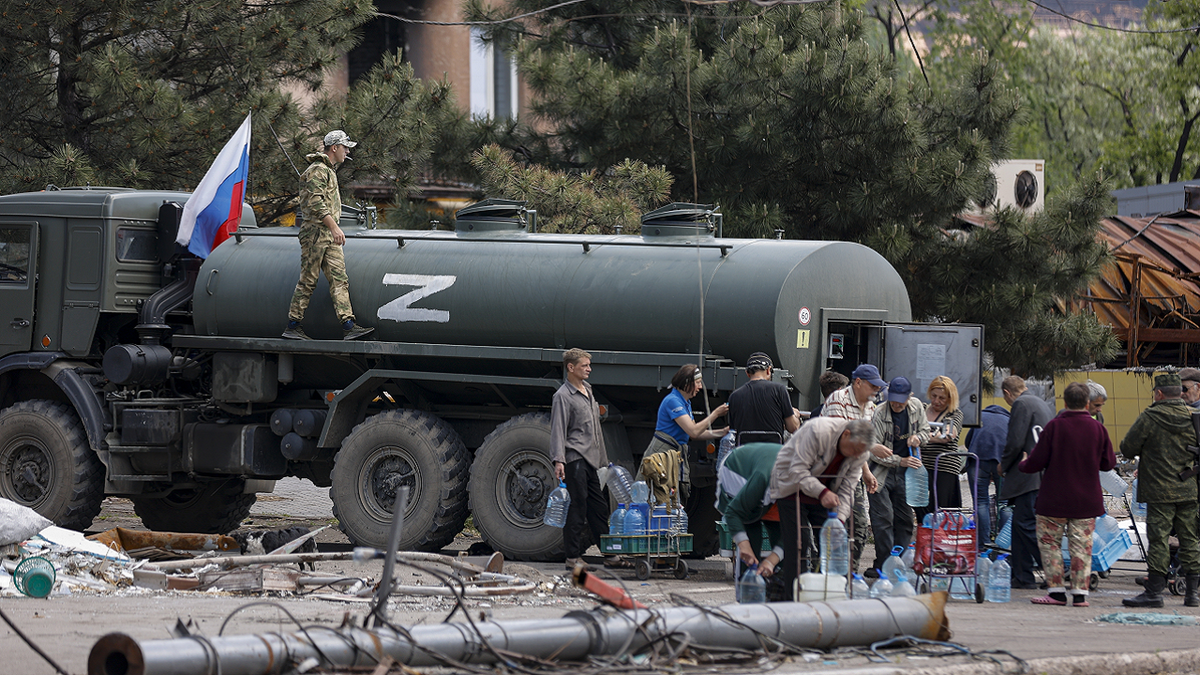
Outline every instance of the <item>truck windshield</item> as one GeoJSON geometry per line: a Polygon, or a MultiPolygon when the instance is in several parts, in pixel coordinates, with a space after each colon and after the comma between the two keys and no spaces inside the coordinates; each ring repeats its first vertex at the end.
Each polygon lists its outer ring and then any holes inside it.
{"type": "Polygon", "coordinates": [[[116,244],[117,258],[121,261],[140,261],[153,262],[157,261],[157,233],[153,231],[128,228],[119,228],[116,235],[117,239],[116,244]]]}

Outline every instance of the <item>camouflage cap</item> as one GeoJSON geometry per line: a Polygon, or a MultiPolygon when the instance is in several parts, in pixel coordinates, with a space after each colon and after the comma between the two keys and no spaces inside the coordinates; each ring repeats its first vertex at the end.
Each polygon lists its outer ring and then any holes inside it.
{"type": "Polygon", "coordinates": [[[342,130],[335,130],[328,133],[324,138],[324,146],[328,148],[338,144],[343,145],[348,149],[356,146],[357,142],[351,141],[348,135],[342,130]]]}
{"type": "Polygon", "coordinates": [[[1156,389],[1166,387],[1176,387],[1181,386],[1181,379],[1179,375],[1175,373],[1163,373],[1155,376],[1154,381],[1154,388],[1156,389]]]}

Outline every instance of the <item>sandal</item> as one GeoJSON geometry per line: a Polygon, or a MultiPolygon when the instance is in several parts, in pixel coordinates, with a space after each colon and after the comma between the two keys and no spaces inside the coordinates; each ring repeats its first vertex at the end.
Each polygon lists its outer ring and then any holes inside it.
{"type": "Polygon", "coordinates": [[[618,569],[630,569],[634,568],[634,563],[629,559],[622,556],[607,556],[604,561],[604,567],[618,569]]]}
{"type": "Polygon", "coordinates": [[[1082,599],[1075,599],[1072,603],[1074,607],[1090,607],[1089,603],[1085,597],[1082,599]]]}
{"type": "Polygon", "coordinates": [[[1048,595],[1045,596],[1037,597],[1031,599],[1032,604],[1064,606],[1067,604],[1065,600],[1058,600],[1048,595]]]}

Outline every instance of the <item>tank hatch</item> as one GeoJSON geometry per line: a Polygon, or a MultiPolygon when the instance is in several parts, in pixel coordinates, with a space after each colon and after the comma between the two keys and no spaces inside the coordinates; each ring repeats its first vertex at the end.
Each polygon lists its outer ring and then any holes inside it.
{"type": "Polygon", "coordinates": [[[642,215],[641,233],[643,237],[699,237],[712,238],[720,215],[716,206],[690,203],[672,203],[642,215]]]}
{"type": "Polygon", "coordinates": [[[525,213],[525,201],[489,198],[459,210],[455,214],[456,219],[455,230],[460,233],[493,233],[509,231],[524,231],[526,226],[525,213]]]}

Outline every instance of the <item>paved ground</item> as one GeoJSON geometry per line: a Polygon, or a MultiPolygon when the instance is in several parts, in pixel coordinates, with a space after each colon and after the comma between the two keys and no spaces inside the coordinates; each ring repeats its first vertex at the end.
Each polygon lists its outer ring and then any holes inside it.
{"type": "MultiPolygon", "coordinates": [[[[952,601],[946,610],[954,641],[979,654],[997,649],[996,662],[975,660],[969,657],[937,658],[911,653],[895,653],[890,664],[873,663],[860,653],[842,652],[810,660],[796,659],[782,666],[782,672],[826,670],[877,675],[898,670],[913,675],[935,666],[953,665],[963,672],[1020,672],[1018,659],[1033,662],[1032,673],[1199,673],[1200,665],[1200,626],[1156,627],[1099,623],[1095,617],[1122,611],[1120,599],[1138,591],[1132,580],[1141,571],[1130,565],[1113,573],[1092,596],[1090,608],[1034,606],[1028,600],[1041,592],[1014,590],[1012,603],[1002,605],[952,601]]],[[[139,639],[164,639],[177,620],[189,621],[204,635],[215,636],[234,611],[259,598],[219,593],[125,591],[106,595],[81,593],[44,599],[0,598],[0,609],[71,674],[86,673],[86,658],[96,640],[111,632],[125,632],[139,639]]],[[[467,600],[472,615],[486,614],[496,621],[560,617],[568,612],[596,606],[592,598],[567,584],[561,564],[509,564],[504,570],[538,583],[537,591],[518,596],[467,600]]],[[[691,602],[715,606],[733,602],[732,585],[725,580],[726,562],[720,559],[693,562],[694,574],[684,582],[662,574],[640,583],[629,571],[619,573],[630,592],[650,607],[669,607],[684,598],[691,602]]],[[[282,482],[276,494],[263,497],[253,511],[254,526],[272,527],[285,524],[325,525],[331,517],[326,491],[315,489],[305,481],[282,482]]],[[[364,605],[291,595],[266,599],[287,609],[301,623],[336,627],[345,615],[362,616],[364,605]]],[[[0,626],[0,674],[49,675],[54,671],[40,659],[6,626],[0,626]]],[[[451,599],[399,594],[390,605],[394,621],[406,625],[440,622],[453,608],[451,599]]],[[[230,619],[225,633],[255,633],[292,630],[291,620],[275,607],[259,604],[240,611],[230,619]]],[[[138,524],[123,500],[108,500],[95,529],[138,524]]],[[[379,578],[379,563],[321,563],[318,573],[379,578]]],[[[1181,607],[1181,598],[1171,595],[1166,612],[1200,617],[1199,610],[1181,607]]],[[[408,584],[430,583],[428,575],[404,568],[399,579],[408,584]]],[[[448,552],[463,551],[474,539],[460,536],[448,552]]],[[[332,531],[324,548],[336,548],[345,539],[332,531]]]]}

